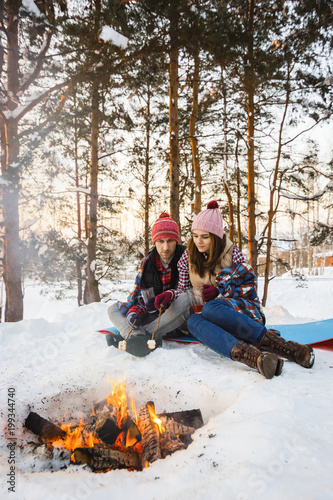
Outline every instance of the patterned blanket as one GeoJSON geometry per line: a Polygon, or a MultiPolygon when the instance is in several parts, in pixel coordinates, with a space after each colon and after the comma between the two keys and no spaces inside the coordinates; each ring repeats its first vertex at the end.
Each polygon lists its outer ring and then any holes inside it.
{"type": "Polygon", "coordinates": [[[216,276],[216,281],[220,294],[217,298],[222,298],[227,301],[234,309],[248,316],[261,324],[265,325],[265,318],[262,306],[257,294],[257,279],[251,266],[246,263],[241,263],[231,267],[225,268],[216,276]]]}

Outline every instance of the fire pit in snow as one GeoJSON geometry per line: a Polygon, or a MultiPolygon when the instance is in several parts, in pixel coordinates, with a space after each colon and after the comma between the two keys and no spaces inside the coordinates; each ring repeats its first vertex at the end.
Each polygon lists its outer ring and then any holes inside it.
{"type": "Polygon", "coordinates": [[[25,422],[25,427],[30,430],[39,437],[39,442],[45,452],[51,454],[56,453],[59,457],[59,450],[71,450],[63,455],[63,459],[69,463],[82,464],[88,464],[93,471],[105,471],[117,469],[141,470],[158,459],[163,458],[179,450],[186,449],[192,441],[191,435],[203,425],[201,411],[196,409],[156,415],[154,403],[148,402],[136,410],[133,399],[128,409],[125,383],[112,382],[113,388],[110,395],[105,399],[93,405],[93,413],[87,417],[86,422],[81,421],[78,425],[57,425],[34,412],[30,412],[25,422]]]}

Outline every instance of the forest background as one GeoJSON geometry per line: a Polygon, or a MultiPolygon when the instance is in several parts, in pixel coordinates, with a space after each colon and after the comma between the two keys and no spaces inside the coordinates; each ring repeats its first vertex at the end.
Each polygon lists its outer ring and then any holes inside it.
{"type": "Polygon", "coordinates": [[[230,238],[245,254],[257,274],[264,277],[262,302],[266,303],[270,279],[287,270],[302,279],[304,273],[317,274],[333,263],[332,220],[333,163],[330,127],[332,112],[332,49],[333,1],[323,0],[284,1],[256,0],[147,0],[143,1],[109,0],[0,0],[0,23],[1,245],[2,279],[0,319],[15,322],[23,318],[24,281],[37,280],[60,292],[75,286],[79,305],[108,299],[100,295],[99,282],[126,277],[151,246],[150,224],[165,210],[179,223],[184,244],[188,240],[192,218],[213,198],[219,202],[230,238]]]}

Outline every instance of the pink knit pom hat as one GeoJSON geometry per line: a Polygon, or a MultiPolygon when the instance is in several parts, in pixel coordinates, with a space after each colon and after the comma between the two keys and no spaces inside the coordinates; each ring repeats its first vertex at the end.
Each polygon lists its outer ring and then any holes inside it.
{"type": "Polygon", "coordinates": [[[219,206],[217,202],[213,200],[208,203],[207,208],[198,214],[195,218],[192,224],[192,231],[197,230],[206,231],[216,235],[222,239],[224,235],[223,223],[223,219],[219,209],[219,206]]]}
{"type": "Polygon", "coordinates": [[[151,233],[152,238],[154,245],[157,240],[162,239],[174,239],[178,244],[180,237],[179,229],[176,222],[172,219],[168,213],[164,212],[160,214],[158,219],[153,223],[151,233]]]}

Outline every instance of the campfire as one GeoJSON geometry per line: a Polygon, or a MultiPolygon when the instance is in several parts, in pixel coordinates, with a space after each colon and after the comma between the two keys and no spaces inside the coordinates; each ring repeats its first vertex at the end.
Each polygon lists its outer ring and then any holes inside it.
{"type": "Polygon", "coordinates": [[[154,402],[148,401],[137,410],[133,398],[128,399],[125,382],[110,381],[113,387],[110,393],[105,399],[93,403],[91,414],[75,425],[71,423],[58,425],[34,412],[30,412],[25,422],[25,427],[38,436],[40,445],[46,446],[48,451],[70,450],[63,457],[70,456],[70,463],[81,464],[87,464],[93,471],[98,472],[117,469],[142,470],[151,463],[167,456],[179,450],[186,449],[192,441],[191,435],[203,424],[201,412],[197,409],[168,413],[156,414],[154,402]]]}

